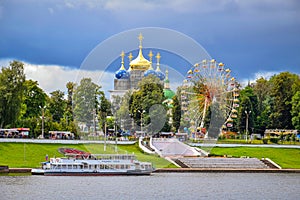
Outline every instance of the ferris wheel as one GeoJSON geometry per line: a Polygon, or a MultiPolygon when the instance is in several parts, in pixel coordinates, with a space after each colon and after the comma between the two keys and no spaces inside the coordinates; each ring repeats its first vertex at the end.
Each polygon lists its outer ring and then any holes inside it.
{"type": "Polygon", "coordinates": [[[210,135],[208,126],[215,125],[215,130],[210,132],[215,132],[214,137],[218,136],[221,129],[230,128],[233,126],[233,119],[237,117],[237,109],[239,106],[239,93],[238,84],[235,78],[230,75],[231,69],[225,69],[223,63],[217,63],[215,59],[210,60],[212,61],[204,60],[199,63],[197,63],[188,71],[183,83],[181,93],[181,106],[183,114],[182,121],[182,125],[189,128],[192,133],[198,133],[198,137],[212,137],[212,133],[210,135]]]}

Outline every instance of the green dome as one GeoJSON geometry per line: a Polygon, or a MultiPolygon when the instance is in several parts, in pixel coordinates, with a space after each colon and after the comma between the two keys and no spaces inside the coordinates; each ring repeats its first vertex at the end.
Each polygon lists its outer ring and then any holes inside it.
{"type": "Polygon", "coordinates": [[[164,89],[163,92],[164,92],[164,96],[168,99],[172,99],[175,95],[175,94],[172,90],[168,89],[164,89]]]}

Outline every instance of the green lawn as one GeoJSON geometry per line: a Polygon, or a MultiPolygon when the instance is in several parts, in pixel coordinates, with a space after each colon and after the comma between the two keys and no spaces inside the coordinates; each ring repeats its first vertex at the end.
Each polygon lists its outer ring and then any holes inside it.
{"type": "MultiPolygon", "coordinates": [[[[42,144],[20,143],[0,143],[0,165],[7,165],[10,167],[27,167],[31,168],[35,167],[39,167],[40,163],[45,160],[45,155],[47,154],[51,157],[59,157],[63,156],[56,150],[60,147],[64,147],[75,148],[97,154],[110,153],[129,154],[134,153],[140,161],[145,161],[152,162],[156,168],[161,168],[176,167],[164,159],[160,158],[156,155],[149,155],[142,153],[136,145],[117,145],[117,153],[116,150],[115,145],[107,145],[106,152],[103,151],[104,147],[103,144],[85,144],[73,145],[51,144],[42,144]]],[[[216,147],[211,150],[211,154],[223,156],[224,155],[231,155],[236,157],[245,156],[260,158],[269,158],[278,164],[283,168],[296,168],[300,169],[300,149],[276,148],[266,148],[246,147],[224,148],[216,147]]]]}
{"type": "MultiPolygon", "coordinates": [[[[39,167],[40,163],[45,160],[46,153],[50,157],[61,157],[62,155],[58,152],[58,148],[63,147],[75,148],[81,150],[87,151],[96,154],[112,153],[116,153],[115,145],[107,145],[106,151],[104,152],[103,144],[82,144],[76,145],[54,144],[42,144],[20,143],[0,143],[0,165],[7,165],[12,168],[15,167],[25,168],[27,167],[31,168],[35,167],[39,167]]],[[[126,153],[130,154],[134,152],[134,153],[140,161],[147,161],[153,163],[154,167],[158,168],[175,167],[174,165],[164,159],[154,155],[150,155],[144,154],[138,149],[137,145],[117,145],[117,153],[121,154],[126,153]]]]}
{"type": "Polygon", "coordinates": [[[235,157],[246,156],[260,158],[258,159],[265,158],[269,158],[278,164],[283,168],[300,169],[300,149],[280,148],[252,147],[244,147],[224,148],[216,147],[211,150],[211,154],[218,155],[230,155],[235,157]]]}
{"type": "MultiPolygon", "coordinates": [[[[216,142],[219,144],[264,144],[263,141],[264,140],[257,140],[259,139],[254,140],[250,140],[250,138],[246,143],[245,139],[226,139],[220,140],[220,139],[216,142]]],[[[278,144],[289,145],[300,145],[300,142],[298,141],[293,142],[291,141],[282,141],[284,142],[278,141],[277,145],[278,144]]],[[[266,144],[276,144],[274,143],[273,143],[268,140],[268,143],[266,144]]]]}

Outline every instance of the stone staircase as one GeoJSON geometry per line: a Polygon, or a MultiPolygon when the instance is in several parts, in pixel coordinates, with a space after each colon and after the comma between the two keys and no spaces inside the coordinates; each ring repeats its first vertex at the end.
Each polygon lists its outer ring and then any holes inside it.
{"type": "Polygon", "coordinates": [[[176,162],[182,163],[189,168],[202,168],[217,169],[215,168],[222,169],[269,169],[270,167],[260,160],[256,158],[221,158],[215,157],[217,158],[207,157],[196,157],[192,158],[184,157],[182,158],[178,158],[176,162]]]}

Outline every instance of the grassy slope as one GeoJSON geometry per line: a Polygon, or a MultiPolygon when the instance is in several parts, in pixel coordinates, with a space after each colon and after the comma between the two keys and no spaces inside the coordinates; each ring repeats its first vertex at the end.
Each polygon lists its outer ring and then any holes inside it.
{"type": "Polygon", "coordinates": [[[283,168],[287,168],[300,169],[300,149],[277,148],[264,148],[246,147],[224,148],[216,147],[212,149],[211,153],[217,155],[230,155],[238,157],[243,156],[255,157],[260,159],[261,158],[269,158],[278,164],[283,168]]]}
{"type": "MultiPolygon", "coordinates": [[[[103,145],[101,144],[72,145],[52,144],[36,144],[10,143],[0,143],[0,165],[7,165],[10,167],[39,167],[39,163],[45,160],[45,155],[48,154],[50,158],[54,156],[58,157],[63,156],[56,150],[60,147],[67,147],[74,148],[86,151],[93,153],[103,154],[104,153],[115,153],[115,145],[107,145],[107,148],[105,152],[103,150],[103,145]]],[[[230,155],[239,157],[242,156],[246,156],[260,158],[269,158],[284,168],[300,168],[300,149],[259,148],[251,147],[222,148],[216,147],[211,150],[211,154],[222,155],[230,155]]],[[[175,167],[167,161],[154,155],[150,155],[144,154],[140,151],[136,145],[118,145],[117,147],[118,153],[122,154],[125,153],[130,153],[134,152],[137,157],[140,161],[148,161],[153,163],[156,168],[175,167]]]]}
{"type": "MultiPolygon", "coordinates": [[[[44,161],[47,153],[51,157],[59,157],[63,156],[56,150],[60,147],[65,147],[74,148],[86,151],[93,153],[101,154],[106,153],[115,153],[115,145],[108,145],[105,152],[102,150],[104,149],[102,144],[71,145],[57,144],[47,144],[13,143],[0,143],[0,165],[7,165],[10,167],[39,167],[40,162],[44,161]]],[[[148,161],[153,163],[156,168],[175,167],[168,162],[164,159],[160,158],[156,156],[143,154],[136,145],[118,145],[118,153],[130,153],[134,152],[137,157],[140,161],[148,161]]]]}

